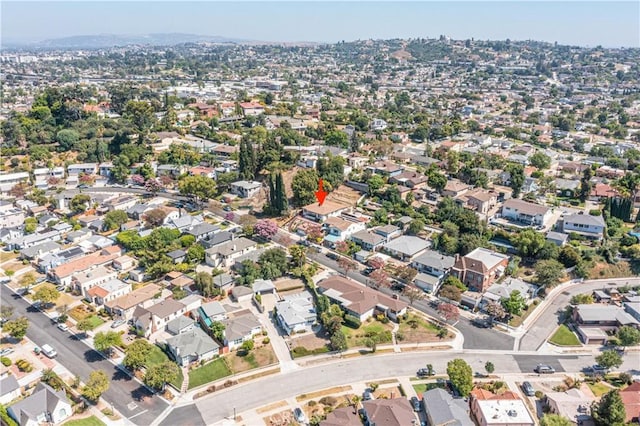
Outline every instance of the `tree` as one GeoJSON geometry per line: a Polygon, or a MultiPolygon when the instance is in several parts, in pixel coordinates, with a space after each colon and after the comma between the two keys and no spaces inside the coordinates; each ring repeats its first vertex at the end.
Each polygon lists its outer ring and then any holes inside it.
{"type": "Polygon", "coordinates": [[[202,202],[214,197],[216,194],[216,186],[215,181],[205,176],[199,175],[187,176],[179,181],[178,187],[181,194],[195,197],[197,201],[202,202]]]}
{"type": "Polygon", "coordinates": [[[41,286],[34,294],[32,298],[36,301],[40,301],[42,304],[47,305],[53,302],[59,298],[60,292],[56,288],[51,285],[46,284],[41,286]]]}
{"type": "Polygon", "coordinates": [[[473,376],[471,367],[465,360],[457,358],[448,362],[447,367],[447,373],[452,384],[458,391],[462,397],[467,397],[473,388],[473,376]]]}
{"type": "Polygon", "coordinates": [[[102,394],[108,390],[110,385],[110,381],[105,371],[100,370],[90,372],[89,378],[85,386],[82,391],[82,395],[87,399],[93,402],[97,402],[102,394]]]}
{"type": "Polygon", "coordinates": [[[524,171],[524,167],[519,164],[510,164],[505,167],[505,171],[509,173],[510,186],[513,191],[513,198],[518,198],[521,190],[524,183],[525,178],[524,171]]]}
{"type": "Polygon", "coordinates": [[[131,100],[126,103],[123,113],[123,117],[131,122],[135,127],[137,131],[143,134],[146,134],[157,120],[156,120],[153,107],[147,101],[137,101],[131,100]]]}
{"type": "Polygon", "coordinates": [[[617,336],[621,345],[626,347],[629,346],[636,346],[640,341],[640,331],[634,327],[625,325],[619,328],[617,332],[617,336]]]}
{"type": "Polygon", "coordinates": [[[25,219],[24,225],[24,229],[25,233],[30,234],[34,233],[37,229],[38,225],[38,222],[36,218],[32,217],[29,217],[25,219]]]}
{"type": "Polygon", "coordinates": [[[331,335],[330,341],[330,345],[333,351],[343,351],[347,349],[347,342],[346,337],[342,330],[339,329],[331,335]]]}
{"type": "Polygon", "coordinates": [[[501,301],[502,306],[504,307],[505,311],[512,315],[520,315],[527,305],[525,298],[521,294],[519,290],[515,290],[510,293],[509,298],[503,298],[501,301]]]}
{"type": "Polygon", "coordinates": [[[412,235],[417,235],[424,230],[424,229],[426,225],[423,220],[419,219],[415,219],[410,222],[407,230],[407,234],[412,235]]]}
{"type": "Polygon", "coordinates": [[[329,132],[325,134],[324,140],[326,145],[333,146],[337,146],[345,149],[349,147],[349,142],[348,137],[346,133],[338,130],[334,130],[329,132]]]}
{"type": "Polygon", "coordinates": [[[260,220],[255,224],[254,228],[254,232],[260,237],[266,239],[270,239],[277,234],[278,230],[278,225],[273,221],[264,219],[266,220],[260,220]]]}
{"type": "Polygon", "coordinates": [[[105,332],[101,332],[97,333],[94,337],[94,347],[97,351],[102,352],[106,354],[110,354],[113,346],[122,346],[121,336],[118,332],[110,331],[105,332]]]}
{"type": "Polygon", "coordinates": [[[558,259],[565,267],[569,268],[574,266],[578,264],[582,259],[580,253],[573,247],[569,245],[565,245],[561,250],[558,259]]]}
{"type": "Polygon", "coordinates": [[[289,247],[288,249],[290,254],[292,258],[293,264],[300,268],[304,266],[306,259],[306,247],[297,244],[289,247]]]}
{"type": "Polygon", "coordinates": [[[286,214],[288,210],[288,205],[282,173],[278,172],[275,176],[271,175],[269,179],[269,204],[267,209],[273,214],[280,215],[286,214]]]}
{"type": "Polygon", "coordinates": [[[315,193],[318,189],[319,176],[317,171],[314,169],[303,169],[298,171],[292,180],[291,187],[293,194],[293,201],[298,206],[305,206],[316,201],[315,193]]]}
{"type": "Polygon", "coordinates": [[[573,426],[573,423],[568,419],[557,414],[546,413],[540,420],[540,426],[573,426]]]}
{"type": "Polygon", "coordinates": [[[564,270],[563,265],[559,262],[550,258],[549,260],[540,260],[535,264],[534,268],[536,273],[536,278],[539,285],[546,286],[552,286],[558,283],[559,279],[564,276],[564,270]]]}
{"type": "Polygon", "coordinates": [[[600,365],[608,369],[615,368],[619,367],[623,362],[621,355],[615,350],[606,350],[596,357],[596,362],[600,365]]]}
{"type": "Polygon", "coordinates": [[[448,284],[442,286],[439,292],[439,296],[453,301],[460,302],[462,295],[462,290],[457,287],[453,285],[448,284]]]}
{"type": "Polygon", "coordinates": [[[70,151],[75,149],[80,137],[79,133],[72,129],[64,129],[59,131],[56,135],[56,140],[58,143],[58,150],[62,152],[70,151]]]}
{"type": "Polygon", "coordinates": [[[487,361],[485,364],[485,370],[486,370],[488,374],[492,374],[495,370],[495,366],[494,365],[491,361],[487,361]]]}
{"type": "Polygon", "coordinates": [[[27,317],[21,317],[14,320],[7,321],[2,327],[2,331],[6,332],[12,337],[19,341],[21,341],[24,337],[26,335],[29,324],[27,317]]]}
{"type": "Polygon", "coordinates": [[[263,254],[261,254],[258,260],[258,264],[260,265],[260,272],[263,279],[275,279],[284,275],[288,269],[288,263],[285,250],[281,248],[277,247],[266,250],[263,254]]]}
{"type": "Polygon", "coordinates": [[[486,312],[490,315],[491,324],[496,319],[500,320],[506,316],[506,311],[500,303],[494,301],[490,301],[485,307],[486,312]]]}
{"type": "Polygon", "coordinates": [[[403,291],[403,293],[409,300],[409,302],[412,307],[413,303],[418,300],[422,300],[426,297],[423,291],[415,287],[406,286],[403,291]]]}
{"type": "Polygon", "coordinates": [[[161,208],[156,208],[149,211],[144,214],[144,218],[146,226],[154,228],[161,226],[164,222],[167,216],[167,212],[161,208]]]}
{"type": "Polygon", "coordinates": [[[121,210],[114,210],[105,214],[103,222],[103,226],[105,230],[109,231],[119,229],[121,225],[129,221],[129,219],[125,211],[121,210]]]}
{"type": "Polygon", "coordinates": [[[155,194],[160,191],[163,187],[161,183],[155,178],[150,178],[145,181],[144,187],[145,185],[145,190],[152,193],[153,194],[155,194]]]}
{"type": "Polygon", "coordinates": [[[591,304],[594,303],[594,299],[592,295],[588,294],[584,293],[586,294],[581,294],[575,295],[571,298],[570,303],[573,305],[587,304],[591,304]]]}
{"type": "Polygon", "coordinates": [[[371,176],[367,182],[369,195],[373,195],[384,186],[385,183],[383,178],[379,175],[375,174],[371,176]]]}
{"type": "Polygon", "coordinates": [[[369,278],[376,286],[377,287],[388,287],[389,285],[388,274],[382,269],[375,269],[374,271],[369,274],[369,278]]]}
{"type": "Polygon", "coordinates": [[[15,309],[13,306],[7,305],[3,305],[1,306],[0,307],[0,319],[6,320],[10,319],[13,315],[15,309]]]}
{"type": "Polygon", "coordinates": [[[534,258],[542,250],[546,242],[545,236],[541,233],[537,232],[529,227],[528,229],[522,230],[511,239],[512,243],[522,257],[534,258]]]}
{"type": "Polygon", "coordinates": [[[197,273],[195,277],[195,283],[196,287],[204,297],[211,297],[216,295],[216,289],[214,285],[213,278],[211,274],[203,271],[197,273]]]}
{"type": "Polygon", "coordinates": [[[348,277],[348,275],[351,270],[356,270],[357,266],[354,261],[348,258],[341,256],[338,260],[338,265],[340,268],[344,270],[345,276],[346,277],[348,277]]]}
{"type": "Polygon", "coordinates": [[[34,273],[32,272],[27,272],[21,276],[18,282],[21,288],[29,288],[34,285],[36,281],[36,277],[34,273]]]}
{"type": "Polygon", "coordinates": [[[531,165],[541,170],[547,169],[551,166],[551,161],[550,157],[545,154],[541,152],[536,152],[528,159],[531,165]]]}
{"type": "Polygon", "coordinates": [[[413,267],[407,265],[400,268],[396,271],[398,278],[406,283],[410,283],[414,279],[418,272],[415,268],[411,268],[413,267]]]}
{"type": "Polygon", "coordinates": [[[460,313],[459,312],[459,308],[449,303],[441,303],[438,307],[438,313],[447,321],[456,321],[459,317],[460,313]]]}
{"type": "Polygon", "coordinates": [[[224,331],[225,331],[225,324],[219,321],[213,321],[210,327],[213,337],[221,343],[223,344],[225,335],[224,331]]]}
{"type": "Polygon", "coordinates": [[[255,151],[251,142],[247,138],[243,138],[240,144],[239,157],[239,175],[241,179],[246,180],[253,180],[255,177],[257,166],[257,161],[255,151]]]}
{"type": "Polygon", "coordinates": [[[76,326],[77,329],[85,333],[88,331],[93,330],[94,326],[92,320],[88,317],[79,321],[76,326]]]}
{"type": "Polygon", "coordinates": [[[439,192],[443,190],[446,185],[447,181],[447,178],[442,174],[438,172],[433,172],[428,175],[428,185],[434,189],[439,192]]]}
{"type": "Polygon", "coordinates": [[[123,360],[123,365],[128,368],[132,370],[138,370],[146,364],[147,358],[152,351],[153,347],[147,340],[143,339],[138,339],[131,343],[125,350],[125,357],[123,360]]]}
{"type": "Polygon", "coordinates": [[[68,207],[75,213],[81,213],[85,211],[88,207],[91,200],[90,196],[86,194],[76,194],[72,199],[68,207]]]}
{"type": "Polygon", "coordinates": [[[166,384],[177,379],[180,373],[179,367],[174,362],[166,361],[162,363],[153,365],[148,368],[144,377],[144,382],[146,385],[159,390],[163,390],[166,384]]]}
{"type": "Polygon", "coordinates": [[[199,244],[195,244],[188,248],[186,257],[189,262],[193,264],[198,264],[204,262],[206,254],[205,255],[205,250],[203,246],[199,244]]]}
{"type": "Polygon", "coordinates": [[[620,396],[618,389],[614,389],[603,396],[598,403],[593,403],[591,408],[591,414],[595,421],[596,425],[601,426],[624,426],[626,423],[626,412],[624,404],[620,396]]]}
{"type": "Polygon", "coordinates": [[[385,266],[385,262],[382,258],[378,256],[374,256],[367,260],[367,263],[371,268],[376,269],[380,269],[384,267],[385,266]]]}
{"type": "Polygon", "coordinates": [[[246,342],[245,340],[241,346],[241,349],[246,355],[254,349],[254,341],[252,340],[247,340],[246,342]]]}

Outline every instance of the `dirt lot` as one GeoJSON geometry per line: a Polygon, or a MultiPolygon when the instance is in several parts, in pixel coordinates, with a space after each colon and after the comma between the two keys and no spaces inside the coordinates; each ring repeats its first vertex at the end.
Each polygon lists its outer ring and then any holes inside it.
{"type": "Polygon", "coordinates": [[[297,292],[304,288],[304,284],[301,279],[296,278],[290,279],[292,278],[283,278],[275,281],[274,285],[279,293],[285,291],[292,290],[293,292],[297,292]]]}
{"type": "Polygon", "coordinates": [[[324,347],[330,343],[329,337],[322,328],[318,327],[319,331],[315,333],[308,333],[304,335],[292,338],[291,341],[291,347],[294,348],[298,346],[304,347],[309,350],[312,350],[324,347]]]}
{"type": "Polygon", "coordinates": [[[228,356],[227,361],[233,373],[237,373],[247,371],[251,369],[266,366],[275,363],[277,360],[276,356],[272,348],[271,344],[261,345],[261,335],[255,338],[256,346],[261,346],[256,348],[246,355],[239,355],[238,351],[232,353],[228,356]]]}

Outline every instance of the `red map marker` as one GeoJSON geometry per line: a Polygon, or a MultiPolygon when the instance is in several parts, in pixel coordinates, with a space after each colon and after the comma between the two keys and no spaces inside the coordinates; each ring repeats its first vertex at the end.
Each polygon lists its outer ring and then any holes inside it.
{"type": "Polygon", "coordinates": [[[320,207],[324,203],[325,199],[328,194],[323,188],[323,180],[319,178],[319,187],[318,191],[315,192],[315,195],[318,201],[320,207]]]}

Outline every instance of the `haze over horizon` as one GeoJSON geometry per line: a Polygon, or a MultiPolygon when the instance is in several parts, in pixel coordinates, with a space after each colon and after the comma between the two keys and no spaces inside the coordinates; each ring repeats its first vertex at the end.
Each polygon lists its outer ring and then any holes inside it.
{"type": "Polygon", "coordinates": [[[35,42],[51,39],[87,35],[138,35],[156,33],[181,33],[270,42],[337,42],[342,40],[406,38],[448,36],[454,39],[535,40],[582,46],[640,47],[640,2],[628,1],[566,2],[524,1],[496,2],[475,1],[425,2],[371,2],[363,1],[341,2],[308,1],[288,2],[185,2],[163,1],[122,2],[98,1],[68,2],[48,1],[3,1],[1,5],[2,39],[8,42],[35,42]]]}

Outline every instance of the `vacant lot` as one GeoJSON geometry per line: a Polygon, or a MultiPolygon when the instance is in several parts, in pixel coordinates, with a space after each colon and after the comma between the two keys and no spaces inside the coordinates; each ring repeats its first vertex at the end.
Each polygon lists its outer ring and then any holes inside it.
{"type": "Polygon", "coordinates": [[[387,344],[392,342],[392,338],[391,331],[394,327],[389,323],[385,324],[379,321],[372,320],[361,325],[359,329],[355,330],[349,327],[343,326],[342,329],[347,338],[347,344],[349,348],[366,346],[368,339],[376,339],[377,344],[387,344]]]}
{"type": "Polygon", "coordinates": [[[237,351],[230,354],[227,358],[227,362],[231,370],[234,374],[269,365],[275,363],[277,359],[270,343],[255,349],[246,354],[241,351],[237,351]]]}
{"type": "Polygon", "coordinates": [[[437,341],[442,340],[437,335],[439,328],[418,315],[410,315],[408,319],[404,320],[400,323],[397,338],[402,343],[419,343],[437,341]]]}

